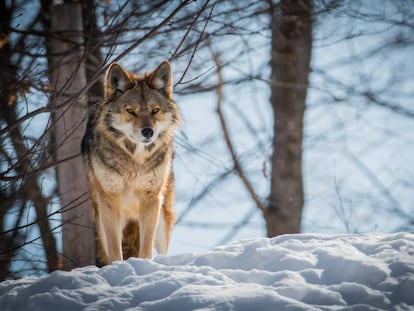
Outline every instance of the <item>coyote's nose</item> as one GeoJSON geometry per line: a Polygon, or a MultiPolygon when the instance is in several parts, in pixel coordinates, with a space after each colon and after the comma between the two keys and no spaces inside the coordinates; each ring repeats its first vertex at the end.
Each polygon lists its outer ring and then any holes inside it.
{"type": "Polygon", "coordinates": [[[148,139],[152,137],[154,133],[152,128],[146,127],[147,128],[143,128],[141,131],[142,135],[146,138],[148,139]]]}

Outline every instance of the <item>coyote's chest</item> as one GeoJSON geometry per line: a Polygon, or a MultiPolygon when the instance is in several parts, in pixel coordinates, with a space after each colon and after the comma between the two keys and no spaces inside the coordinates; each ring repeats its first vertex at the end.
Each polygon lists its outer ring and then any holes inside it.
{"type": "Polygon", "coordinates": [[[162,187],[168,174],[169,164],[168,159],[164,158],[162,162],[156,159],[157,155],[156,152],[153,156],[146,160],[141,162],[120,163],[121,159],[113,158],[113,162],[103,166],[102,163],[96,163],[95,174],[104,191],[110,194],[128,197],[130,193],[134,194],[157,191],[162,187]],[[153,164],[157,161],[156,165],[153,164]]]}

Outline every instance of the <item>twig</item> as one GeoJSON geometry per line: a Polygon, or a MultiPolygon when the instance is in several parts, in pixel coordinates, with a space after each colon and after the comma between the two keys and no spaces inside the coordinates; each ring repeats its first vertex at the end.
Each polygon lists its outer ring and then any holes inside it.
{"type": "Polygon", "coordinates": [[[217,111],[220,121],[221,126],[223,131],[224,138],[228,149],[230,153],[234,164],[234,168],[247,190],[259,210],[264,214],[266,209],[261,201],[258,197],[251,184],[245,174],[240,163],[235,151],[229,135],[228,128],[227,128],[222,109],[223,94],[222,93],[222,86],[224,82],[221,71],[221,63],[219,55],[216,52],[213,57],[217,67],[217,71],[218,83],[216,88],[217,100],[217,111]]]}
{"type": "Polygon", "coordinates": [[[180,42],[175,50],[169,59],[169,61],[173,60],[184,42],[188,36],[192,29],[195,23],[199,18],[200,17],[202,12],[204,11],[208,4],[210,0],[207,0],[203,6],[199,11],[194,19],[191,23],[186,32],[182,38],[180,42]]]}
{"type": "MultiPolygon", "coordinates": [[[[40,217],[33,221],[19,226],[15,226],[11,229],[0,232],[0,235],[7,234],[14,231],[15,230],[19,230],[30,227],[31,226],[47,219],[49,219],[54,215],[63,213],[73,209],[79,206],[80,206],[89,200],[89,197],[87,192],[85,192],[78,197],[73,200],[66,205],[55,211],[48,214],[44,217],[40,217]],[[76,203],[75,205],[71,206],[70,205],[74,203],[76,203]]],[[[5,253],[0,253],[0,255],[1,255],[5,253]]]]}
{"type": "MultiPolygon", "coordinates": [[[[199,45],[204,34],[208,23],[210,21],[215,5],[214,3],[213,6],[212,6],[208,17],[207,18],[201,33],[195,46],[189,61],[182,75],[179,80],[175,85],[175,86],[181,83],[185,76],[191,64],[199,45]]],[[[207,5],[209,1],[210,0],[208,0],[205,5],[207,5]]]]}
{"type": "Polygon", "coordinates": [[[215,177],[209,184],[204,187],[202,191],[195,196],[192,197],[187,207],[183,211],[177,218],[176,223],[177,224],[183,225],[183,219],[198,205],[196,205],[204,196],[208,194],[224,180],[232,171],[233,170],[227,170],[222,174],[215,177]]]}

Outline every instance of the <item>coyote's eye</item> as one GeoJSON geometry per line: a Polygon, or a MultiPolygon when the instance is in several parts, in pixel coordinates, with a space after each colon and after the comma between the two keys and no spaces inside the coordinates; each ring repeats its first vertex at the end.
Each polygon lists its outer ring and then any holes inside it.
{"type": "Polygon", "coordinates": [[[155,108],[153,109],[152,110],[152,114],[154,114],[158,113],[160,109],[159,108],[155,108]]]}
{"type": "Polygon", "coordinates": [[[130,114],[134,116],[136,116],[136,114],[134,110],[130,108],[127,108],[126,111],[130,114]]]}

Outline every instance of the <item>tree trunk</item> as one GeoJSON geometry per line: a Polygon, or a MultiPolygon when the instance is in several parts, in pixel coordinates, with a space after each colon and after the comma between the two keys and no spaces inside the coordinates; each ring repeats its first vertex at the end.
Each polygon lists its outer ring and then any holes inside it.
{"type": "MultiPolygon", "coordinates": [[[[97,72],[103,67],[103,60],[100,47],[103,41],[103,35],[99,30],[97,25],[96,10],[96,5],[94,0],[87,0],[82,1],[83,19],[85,50],[86,54],[85,65],[86,77],[88,82],[92,80],[97,72]]],[[[103,100],[104,95],[103,88],[103,75],[101,75],[101,79],[94,83],[88,90],[88,101],[87,105],[89,114],[92,113],[103,100]]],[[[95,252],[96,262],[94,263],[98,266],[102,266],[104,264],[100,261],[100,257],[99,243],[96,243],[95,252]]],[[[97,236],[94,241],[98,242],[97,236]]]]}
{"type": "Polygon", "coordinates": [[[87,100],[85,95],[79,96],[79,92],[86,84],[86,78],[84,60],[82,8],[79,2],[66,1],[60,5],[51,5],[50,10],[51,19],[50,24],[54,36],[49,51],[53,52],[49,58],[50,62],[51,84],[54,88],[55,93],[52,99],[53,117],[55,124],[55,141],[57,149],[56,153],[58,161],[71,156],[80,155],[76,157],[58,164],[57,171],[58,188],[62,209],[63,268],[67,270],[84,265],[95,264],[95,231],[92,219],[92,209],[88,199],[86,177],[84,168],[80,153],[81,140],[85,130],[87,110],[87,100]]]}
{"type": "MultiPolygon", "coordinates": [[[[84,0],[82,2],[84,36],[86,56],[85,63],[86,77],[88,82],[93,79],[95,75],[103,66],[103,60],[100,48],[103,41],[102,33],[99,31],[96,20],[96,10],[95,12],[96,5],[94,0],[84,0]]],[[[103,78],[101,78],[88,89],[88,109],[94,109],[97,104],[103,101],[103,78]]]]}
{"type": "Polygon", "coordinates": [[[265,213],[265,218],[267,229],[267,235],[271,237],[283,234],[300,232],[301,219],[304,201],[302,173],[302,155],[303,121],[310,68],[310,64],[312,41],[312,23],[311,19],[312,9],[311,0],[280,0],[280,15],[272,7],[271,18],[272,42],[271,67],[271,103],[274,115],[274,127],[271,184],[268,206],[265,213]]]}

